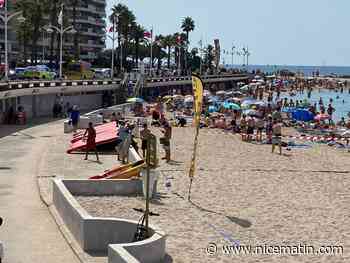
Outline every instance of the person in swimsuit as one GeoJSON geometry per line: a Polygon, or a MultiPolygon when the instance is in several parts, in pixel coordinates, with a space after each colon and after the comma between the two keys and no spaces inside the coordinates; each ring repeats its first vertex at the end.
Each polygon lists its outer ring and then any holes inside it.
{"type": "Polygon", "coordinates": [[[250,116],[247,123],[248,128],[247,129],[247,135],[248,133],[247,140],[249,142],[251,142],[253,138],[255,125],[255,121],[253,117],[251,116],[250,116]]]}
{"type": "Polygon", "coordinates": [[[256,140],[262,142],[262,134],[264,127],[264,120],[262,118],[258,118],[256,122],[257,131],[256,140]]]}
{"type": "Polygon", "coordinates": [[[246,115],[243,115],[241,120],[240,123],[240,130],[242,138],[242,141],[246,141],[247,137],[247,124],[246,115]]]}
{"type": "Polygon", "coordinates": [[[282,125],[278,122],[275,120],[273,124],[272,131],[273,136],[272,137],[272,153],[274,153],[275,148],[276,144],[279,148],[279,152],[281,156],[282,154],[282,125]]]}
{"type": "Polygon", "coordinates": [[[148,137],[151,133],[149,129],[148,130],[148,125],[146,124],[143,125],[143,129],[140,133],[142,142],[141,147],[144,159],[146,157],[147,143],[148,137]]]}

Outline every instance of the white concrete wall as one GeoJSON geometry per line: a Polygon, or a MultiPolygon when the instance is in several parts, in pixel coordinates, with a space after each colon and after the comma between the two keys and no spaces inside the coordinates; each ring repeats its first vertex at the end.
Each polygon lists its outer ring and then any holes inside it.
{"type": "MultiPolygon", "coordinates": [[[[33,101],[33,96],[24,96],[20,97],[20,105],[23,106],[28,118],[33,118],[33,102],[36,101],[36,107],[37,117],[52,116],[52,111],[56,96],[55,94],[48,94],[44,95],[37,95],[33,101]]],[[[72,95],[64,94],[63,99],[64,104],[68,102],[72,105],[78,105],[80,110],[84,111],[96,109],[102,107],[102,94],[91,94],[83,95],[79,94],[70,94],[72,95]]]]}
{"type": "MultiPolygon", "coordinates": [[[[53,181],[53,203],[62,219],[78,242],[85,251],[100,252],[108,252],[109,258],[109,263],[117,263],[126,262],[133,263],[140,262],[144,263],[161,262],[165,256],[165,247],[166,237],[165,233],[154,225],[150,225],[151,237],[143,241],[131,243],[138,223],[137,221],[128,220],[117,218],[100,218],[90,216],[80,205],[73,196],[75,193],[69,191],[65,184],[70,185],[71,190],[74,189],[80,191],[79,182],[81,182],[85,191],[90,190],[89,195],[99,194],[103,192],[101,188],[106,187],[107,184],[100,184],[96,181],[82,180],[73,180],[75,183],[70,183],[71,180],[59,180],[57,179],[53,181]],[[89,183],[94,186],[85,187],[89,183]]],[[[114,180],[116,184],[120,183],[127,184],[128,181],[133,186],[132,180],[114,180]]]]}

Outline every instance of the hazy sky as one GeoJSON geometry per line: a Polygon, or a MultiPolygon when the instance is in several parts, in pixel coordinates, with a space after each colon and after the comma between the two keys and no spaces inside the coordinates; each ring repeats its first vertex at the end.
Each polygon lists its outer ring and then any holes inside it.
{"type": "MultiPolygon", "coordinates": [[[[107,11],[109,15],[112,4],[120,2],[127,5],[135,14],[139,23],[149,28],[153,25],[155,34],[169,34],[180,30],[181,19],[190,15],[196,23],[196,30],[189,36],[193,45],[198,45],[198,41],[203,38],[204,43],[213,43],[214,38],[220,38],[222,49],[230,50],[233,44],[238,47],[248,46],[252,54],[250,58],[250,64],[313,65],[328,65],[350,66],[350,0],[220,0],[197,0],[193,1],[187,0],[124,0],[120,1],[108,0],[107,11]]],[[[227,56],[226,63],[231,63],[231,56],[227,56]]],[[[242,60],[235,56],[235,63],[242,60]]]]}

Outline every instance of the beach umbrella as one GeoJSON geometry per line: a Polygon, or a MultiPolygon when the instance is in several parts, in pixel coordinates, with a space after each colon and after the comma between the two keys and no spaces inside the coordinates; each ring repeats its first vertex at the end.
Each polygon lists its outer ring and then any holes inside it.
{"type": "Polygon", "coordinates": [[[248,116],[257,117],[261,117],[261,113],[255,110],[249,109],[250,110],[245,110],[243,113],[248,116]]]}
{"type": "Polygon", "coordinates": [[[238,104],[225,102],[224,101],[223,106],[225,109],[237,110],[240,110],[241,108],[238,104]]]}
{"type": "Polygon", "coordinates": [[[291,113],[297,110],[295,107],[284,107],[282,110],[282,112],[287,113],[291,113]]]}
{"type": "Polygon", "coordinates": [[[144,103],[145,102],[142,98],[132,97],[134,98],[130,98],[126,101],[129,103],[144,103]]]}
{"type": "Polygon", "coordinates": [[[211,103],[219,101],[218,97],[215,96],[211,96],[211,98],[210,96],[208,102],[211,103]]]}
{"type": "Polygon", "coordinates": [[[224,91],[218,91],[217,90],[216,95],[224,95],[227,93],[224,91]]]}
{"type": "Polygon", "coordinates": [[[204,90],[203,92],[203,96],[207,97],[211,95],[211,92],[208,90],[204,90]]]}
{"type": "Polygon", "coordinates": [[[344,132],[340,135],[345,138],[350,138],[350,131],[348,130],[344,132]]]}
{"type": "Polygon", "coordinates": [[[254,103],[251,105],[255,105],[261,107],[267,107],[268,103],[264,101],[258,101],[254,103]]]}
{"type": "Polygon", "coordinates": [[[249,85],[244,85],[246,86],[243,86],[239,89],[242,91],[248,91],[249,89],[249,85]]]}
{"type": "Polygon", "coordinates": [[[253,99],[244,99],[242,103],[243,106],[243,104],[247,105],[251,105],[257,102],[257,100],[253,99]]]}
{"type": "Polygon", "coordinates": [[[209,105],[208,111],[209,109],[209,113],[217,112],[218,110],[216,106],[211,105],[210,107],[209,105]]]}
{"type": "Polygon", "coordinates": [[[330,116],[327,114],[318,114],[314,119],[317,121],[321,121],[330,119],[330,116]]]}
{"type": "Polygon", "coordinates": [[[194,100],[193,96],[189,95],[190,96],[186,96],[184,100],[185,103],[190,103],[194,101],[194,100]]]}

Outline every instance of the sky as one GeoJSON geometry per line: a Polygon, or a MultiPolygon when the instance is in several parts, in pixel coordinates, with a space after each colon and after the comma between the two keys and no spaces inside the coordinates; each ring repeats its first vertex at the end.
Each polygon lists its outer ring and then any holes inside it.
{"type": "MultiPolygon", "coordinates": [[[[215,38],[220,39],[221,49],[230,50],[233,45],[240,49],[248,46],[251,53],[249,64],[268,65],[303,65],[326,66],[350,66],[350,31],[348,26],[350,22],[349,9],[350,11],[350,0],[220,0],[194,0],[107,0],[107,14],[110,14],[111,7],[119,2],[128,6],[135,14],[138,22],[146,28],[154,27],[154,33],[165,35],[180,31],[181,21],[186,16],[192,17],[196,25],[196,29],[189,35],[192,46],[198,46],[198,42],[202,39],[205,44],[212,44],[215,38]]],[[[234,64],[242,63],[242,59],[235,55],[234,64]]],[[[231,63],[232,57],[228,54],[225,58],[226,63],[231,63]]],[[[111,43],[106,44],[110,47],[111,43]]]]}

